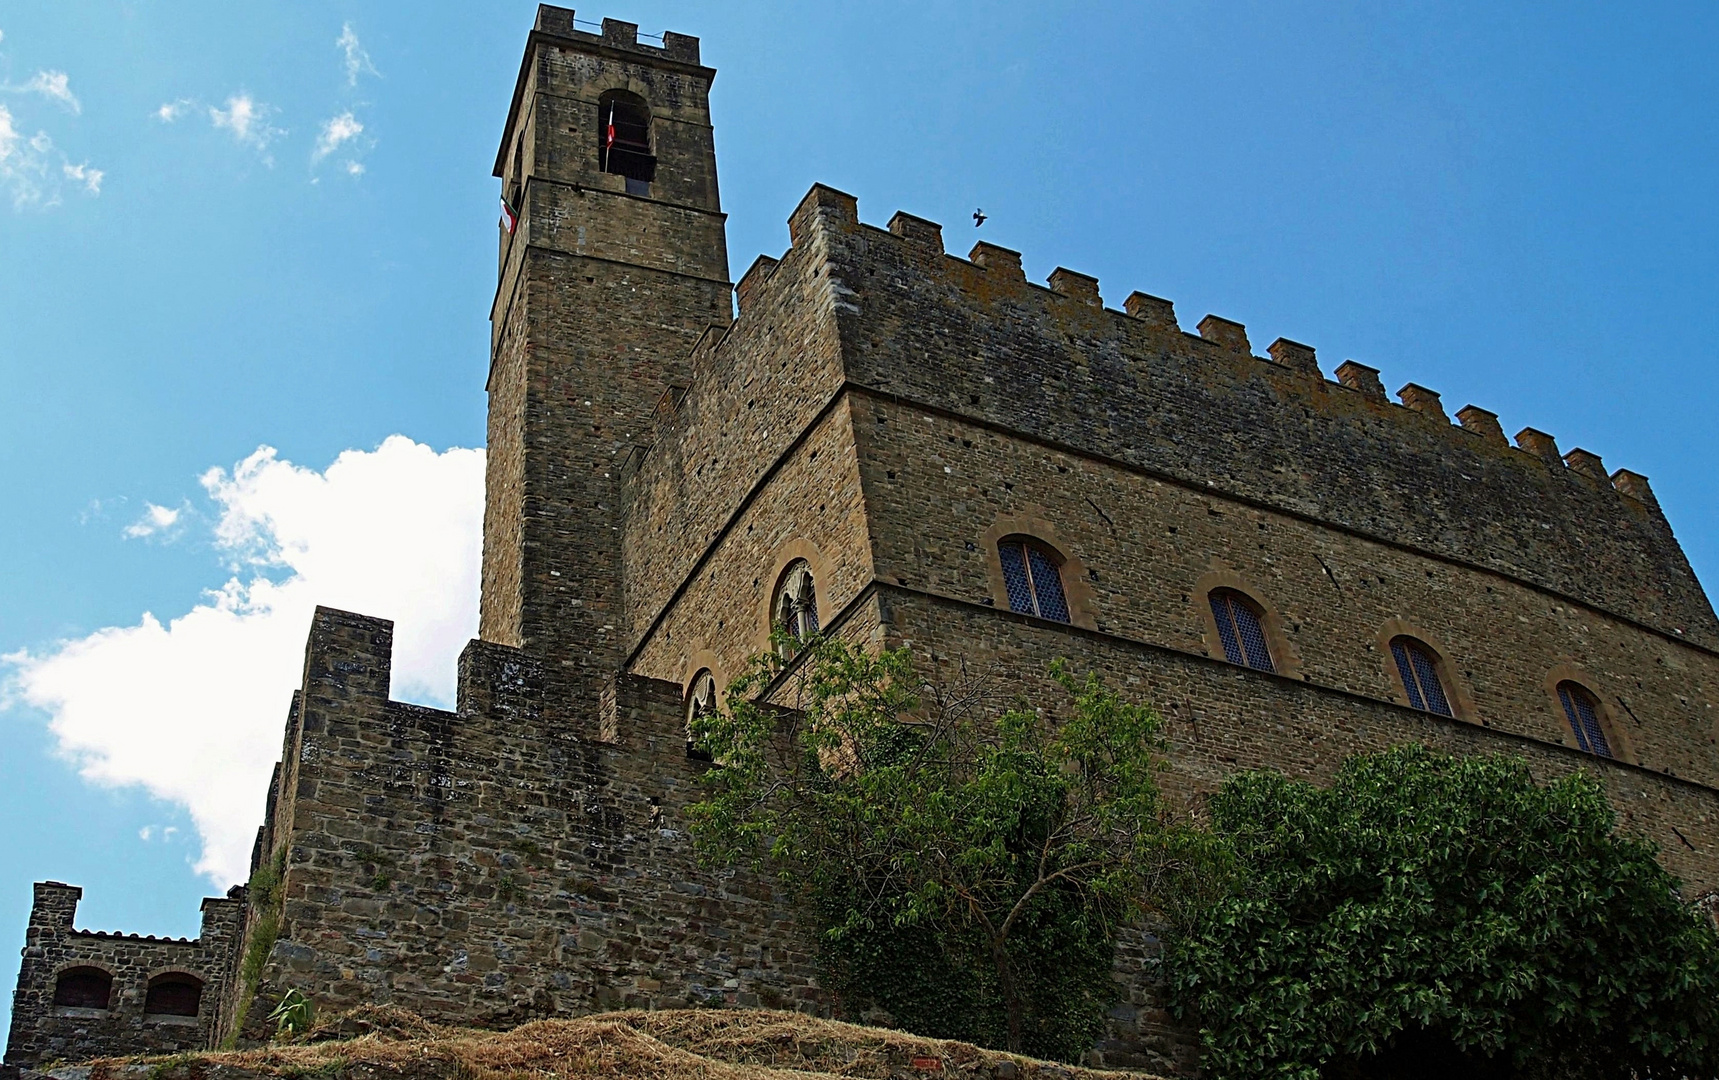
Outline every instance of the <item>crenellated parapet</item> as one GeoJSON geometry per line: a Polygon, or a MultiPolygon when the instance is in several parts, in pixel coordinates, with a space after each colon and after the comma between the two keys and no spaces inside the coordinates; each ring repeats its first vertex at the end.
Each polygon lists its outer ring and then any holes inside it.
{"type": "MultiPolygon", "coordinates": [[[[270,1035],[269,1011],[286,992],[297,989],[327,1013],[365,1004],[398,1004],[447,1023],[494,1027],[621,1006],[772,1001],[818,1003],[804,946],[767,883],[742,875],[717,877],[700,868],[680,815],[708,764],[689,757],[679,686],[621,673],[603,672],[600,690],[583,709],[547,708],[556,685],[545,677],[545,658],[516,647],[474,639],[459,656],[457,704],[447,711],[390,699],[393,635],[391,621],[319,606],[308,635],[301,687],[288,725],[292,792],[274,796],[266,838],[269,890],[250,897],[240,977],[227,996],[223,1036],[258,1042],[270,1035]],[[741,938],[764,946],[740,955],[730,943],[741,938]]],[[[68,900],[55,893],[42,904],[41,924],[69,925],[68,900]]],[[[552,662],[589,660],[574,653],[552,662]]],[[[235,918],[223,933],[234,941],[235,918]]]]}
{"type": "MultiPolygon", "coordinates": [[[[1043,286],[1027,281],[1018,252],[980,241],[964,259],[946,253],[938,224],[898,212],[884,230],[862,223],[854,197],[818,184],[789,217],[792,246],[780,259],[760,258],[739,284],[740,318],[721,344],[725,357],[743,356],[755,340],[750,319],[766,297],[822,295],[841,342],[841,371],[827,381],[943,409],[1010,431],[1476,567],[1490,569],[1680,638],[1719,648],[1719,626],[1643,476],[1628,470],[1610,470],[1589,450],[1559,451],[1553,436],[1525,428],[1510,445],[1493,413],[1474,404],[1457,410],[1454,423],[1437,391],[1411,381],[1389,400],[1376,369],[1348,360],[1327,379],[1313,347],[1281,336],[1256,356],[1245,325],[1213,314],[1202,318],[1194,335],[1180,330],[1172,301],[1135,291],[1119,311],[1105,307],[1096,278],[1059,266],[1043,286]]],[[[688,401],[711,393],[695,379],[688,401]]]]}

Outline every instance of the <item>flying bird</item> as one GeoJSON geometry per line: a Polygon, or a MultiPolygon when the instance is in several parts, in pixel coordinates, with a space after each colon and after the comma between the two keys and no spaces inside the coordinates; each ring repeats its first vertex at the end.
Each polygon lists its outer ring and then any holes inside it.
{"type": "Polygon", "coordinates": [[[983,213],[982,209],[976,209],[973,214],[974,223],[976,228],[980,226],[987,220],[987,216],[983,213]]]}

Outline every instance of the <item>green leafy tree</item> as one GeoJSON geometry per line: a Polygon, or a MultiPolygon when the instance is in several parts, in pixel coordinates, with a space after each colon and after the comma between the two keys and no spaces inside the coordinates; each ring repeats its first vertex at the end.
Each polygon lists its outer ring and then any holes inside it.
{"type": "Polygon", "coordinates": [[[728,689],[728,709],[697,719],[694,734],[720,765],[709,772],[707,797],[692,808],[693,833],[708,858],[720,864],[748,860],[772,869],[799,896],[819,933],[826,974],[851,1002],[881,1004],[905,1027],[1068,1059],[1090,1047],[1116,991],[1110,976],[1117,925],[1178,861],[1176,831],[1165,826],[1156,781],[1161,719],[1148,708],[1122,701],[1092,676],[1079,682],[1060,665],[1053,672],[1071,699],[1060,718],[1023,705],[1004,707],[985,678],[935,686],[916,677],[905,649],[871,655],[837,640],[818,639],[806,645],[789,672],[777,651],[762,656],[728,689]]]}
{"type": "Polygon", "coordinates": [[[1235,854],[1235,888],[1202,906],[1166,953],[1167,975],[1177,1005],[1199,1016],[1208,1072],[1219,1078],[1457,1075],[1543,1077],[1713,1076],[1719,1073],[1719,944],[1710,918],[1680,900],[1677,881],[1660,866],[1649,841],[1615,832],[1615,815],[1597,780],[1581,772],[1538,787],[1521,760],[1502,756],[1457,758],[1405,747],[1348,759],[1328,789],[1265,772],[1234,777],[1210,800],[1211,827],[1235,854]]]}

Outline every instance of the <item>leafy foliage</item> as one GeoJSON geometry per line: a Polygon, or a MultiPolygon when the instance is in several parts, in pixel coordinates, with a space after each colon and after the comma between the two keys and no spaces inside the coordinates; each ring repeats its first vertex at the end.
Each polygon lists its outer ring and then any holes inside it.
{"type": "MultiPolygon", "coordinates": [[[[284,846],[254,870],[248,884],[247,896],[253,917],[248,920],[249,927],[240,964],[240,994],[236,1015],[241,1018],[247,1016],[253,1004],[265,968],[279,937],[284,909],[284,884],[287,850],[284,846]]],[[[235,1044],[238,1036],[238,1027],[234,1026],[225,1037],[225,1044],[235,1044]]]]}
{"type": "Polygon", "coordinates": [[[1060,666],[1053,671],[1073,705],[1061,719],[1022,705],[1003,707],[983,678],[940,687],[916,678],[905,649],[871,656],[834,639],[809,642],[790,673],[776,651],[762,655],[729,689],[727,710],[696,719],[694,735],[721,765],[708,773],[708,796],[692,810],[695,836],[709,859],[723,864],[747,858],[772,869],[800,896],[819,934],[827,977],[855,1007],[878,1004],[911,1030],[1066,1059],[1089,1049],[1116,990],[1110,976],[1117,925],[1176,863],[1176,831],[1164,825],[1156,779],[1160,718],[1149,709],[1122,701],[1092,676],[1081,683],[1060,666]],[[756,700],[768,690],[794,707],[781,709],[756,700]]]}
{"type": "Polygon", "coordinates": [[[1226,1078],[1379,1075],[1390,1058],[1441,1054],[1472,1075],[1591,1077],[1714,1075],[1719,1065],[1719,944],[1711,920],[1683,903],[1650,842],[1614,832],[1615,815],[1598,782],[1582,772],[1538,787],[1521,760],[1505,757],[1455,758],[1408,746],[1350,759],[1327,789],[1266,772],[1234,777],[1210,802],[1213,830],[1234,848],[1236,888],[1205,906],[1167,952],[1167,974],[1178,1006],[1200,1016],[1208,1072],[1226,1078]]]}
{"type": "Polygon", "coordinates": [[[269,1016],[270,1020],[276,1023],[278,1034],[282,1036],[296,1036],[308,1032],[314,1024],[315,1010],[313,1001],[298,989],[288,989],[269,1016]]]}

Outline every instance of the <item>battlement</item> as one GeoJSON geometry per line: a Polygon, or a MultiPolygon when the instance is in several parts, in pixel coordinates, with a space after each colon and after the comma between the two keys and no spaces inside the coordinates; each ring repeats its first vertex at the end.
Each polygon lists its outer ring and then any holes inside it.
{"type": "MultiPolygon", "coordinates": [[[[1470,403],[1449,415],[1438,391],[1410,381],[1390,400],[1375,368],[1349,359],[1326,377],[1313,346],[1280,335],[1258,356],[1244,324],[1214,314],[1201,319],[1194,333],[1183,330],[1171,300],[1136,290],[1116,309],[1106,305],[1097,278],[1058,266],[1043,285],[1026,280],[1020,253],[981,240],[964,259],[945,252],[941,225],[900,211],[882,229],[861,220],[856,197],[819,183],[789,215],[790,248],[779,258],[760,256],[737,284],[738,316],[732,326],[713,330],[692,354],[693,384],[664,401],[650,436],[682,431],[688,458],[726,469],[708,456],[716,444],[689,432],[719,413],[727,446],[739,436],[762,462],[810,417],[836,386],[871,390],[1175,480],[1533,584],[1684,640],[1719,648],[1719,626],[1643,475],[1607,466],[1585,448],[1562,453],[1552,437],[1529,427],[1508,441],[1494,412],[1470,403]],[[760,414],[748,352],[811,326],[821,344],[756,368],[775,379],[774,411],[760,414]],[[732,429],[757,422],[756,439],[732,429]]],[[[698,509],[699,521],[720,521],[719,505],[739,497],[735,474],[698,509]]],[[[628,475],[643,467],[636,451],[628,475]]]]}
{"type": "MultiPolygon", "coordinates": [[[[906,243],[943,255],[951,261],[985,272],[988,280],[1048,294],[1053,303],[1066,300],[1163,331],[1180,330],[1172,301],[1137,291],[1130,294],[1121,310],[1105,307],[1097,278],[1058,266],[1041,286],[1026,280],[1020,253],[983,241],[977,241],[965,259],[945,253],[940,224],[897,210],[884,230],[860,221],[856,197],[819,183],[811,189],[789,220],[793,246],[801,246],[813,224],[834,230],[886,233],[906,243]]],[[[1334,380],[1324,378],[1313,347],[1280,336],[1266,349],[1267,356],[1254,356],[1245,324],[1208,313],[1193,332],[1180,331],[1193,342],[1347,390],[1377,402],[1387,401],[1377,370],[1348,359],[1336,369],[1334,380]]],[[[1516,438],[1516,448],[1555,472],[1569,472],[1653,508],[1659,508],[1643,475],[1622,469],[1607,475],[1598,456],[1580,448],[1560,457],[1552,436],[1527,427],[1516,438]]],[[[1401,406],[1386,413],[1419,423],[1412,415],[1453,428],[1459,437],[1471,435],[1499,445],[1506,445],[1495,414],[1471,403],[1458,410],[1458,424],[1453,426],[1437,392],[1411,382],[1396,393],[1401,406]]],[[[759,281],[772,273],[781,260],[761,255],[737,286],[739,307],[744,312],[759,281]]]]}
{"type": "Polygon", "coordinates": [[[577,19],[574,9],[545,4],[539,4],[534,27],[534,32],[595,46],[636,52],[648,57],[693,65],[700,64],[700,43],[698,38],[666,30],[659,35],[640,34],[637,24],[605,17],[599,24],[577,19]],[[588,26],[593,30],[582,30],[579,26],[588,26]]]}

